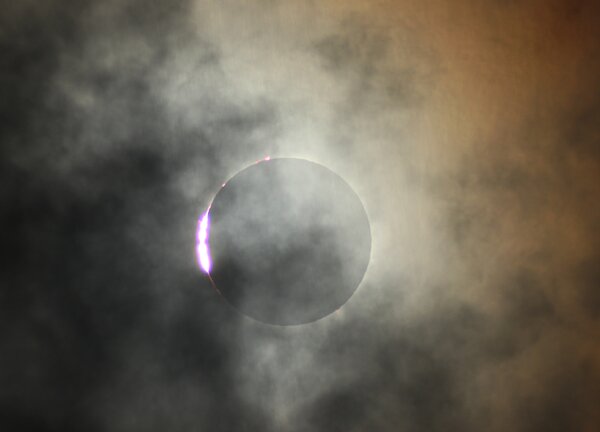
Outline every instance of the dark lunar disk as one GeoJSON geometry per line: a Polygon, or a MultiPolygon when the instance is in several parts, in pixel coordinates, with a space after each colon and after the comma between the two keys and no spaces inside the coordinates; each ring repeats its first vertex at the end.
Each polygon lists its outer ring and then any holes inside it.
{"type": "Polygon", "coordinates": [[[347,183],[335,173],[320,165],[306,160],[286,158],[260,162],[238,173],[216,195],[210,210],[211,219],[209,245],[213,263],[212,278],[224,297],[239,311],[257,320],[270,324],[289,325],[311,322],[327,315],[339,308],[350,298],[362,280],[370,258],[371,239],[369,222],[361,201],[347,183]]]}

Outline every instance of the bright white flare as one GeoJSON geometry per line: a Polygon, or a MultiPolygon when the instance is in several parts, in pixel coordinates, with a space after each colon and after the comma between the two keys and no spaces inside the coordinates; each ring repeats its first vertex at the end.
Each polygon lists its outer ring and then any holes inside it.
{"type": "MultiPolygon", "coordinates": [[[[209,234],[208,234],[210,223],[209,216],[210,206],[198,221],[196,244],[196,252],[199,266],[204,272],[210,276],[210,272],[212,265],[209,250],[208,242],[209,234]]],[[[271,159],[270,154],[261,159],[256,161],[255,163],[270,161],[271,159]]],[[[226,186],[227,182],[226,182],[221,185],[222,188],[226,186]]]]}
{"type": "Polygon", "coordinates": [[[205,273],[209,274],[211,269],[211,261],[209,253],[208,244],[209,215],[210,207],[203,215],[198,224],[196,249],[198,261],[200,266],[205,272],[205,273]]]}

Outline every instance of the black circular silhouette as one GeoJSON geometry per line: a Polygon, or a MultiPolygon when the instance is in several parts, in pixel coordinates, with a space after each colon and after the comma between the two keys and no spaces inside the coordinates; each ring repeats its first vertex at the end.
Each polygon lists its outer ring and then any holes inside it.
{"type": "Polygon", "coordinates": [[[213,264],[211,276],[216,286],[228,302],[241,312],[261,322],[279,325],[291,325],[311,322],[327,315],[341,307],[352,295],[362,280],[370,259],[371,239],[369,222],[361,201],[348,184],[335,173],[319,164],[300,159],[282,158],[262,161],[243,170],[230,179],[220,190],[211,204],[209,248],[213,264]]]}

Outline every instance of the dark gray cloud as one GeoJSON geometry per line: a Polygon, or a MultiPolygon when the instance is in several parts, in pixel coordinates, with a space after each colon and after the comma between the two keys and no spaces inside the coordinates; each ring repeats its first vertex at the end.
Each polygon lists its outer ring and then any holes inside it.
{"type": "MultiPolygon", "coordinates": [[[[259,429],[260,413],[250,412],[235,418],[228,413],[244,411],[244,403],[238,400],[229,370],[237,316],[214,297],[194,267],[193,246],[186,241],[194,229],[199,205],[208,198],[202,194],[221,179],[215,176],[217,155],[230,140],[242,144],[246,134],[268,122],[269,108],[248,110],[230,103],[221,104],[208,121],[201,118],[195,127],[174,127],[153,84],[157,71],[171,60],[172,37],[185,33],[181,25],[187,6],[169,3],[85,4],[63,2],[37,9],[33,4],[11,18],[17,21],[3,35],[3,96],[2,222],[8,228],[4,242],[7,253],[2,280],[2,345],[0,406],[3,430],[165,430],[211,429],[216,430],[241,430],[241,423],[259,429]],[[177,175],[186,170],[202,171],[191,192],[177,175]]],[[[199,68],[212,68],[219,61],[210,47],[198,44],[199,68]]]]}

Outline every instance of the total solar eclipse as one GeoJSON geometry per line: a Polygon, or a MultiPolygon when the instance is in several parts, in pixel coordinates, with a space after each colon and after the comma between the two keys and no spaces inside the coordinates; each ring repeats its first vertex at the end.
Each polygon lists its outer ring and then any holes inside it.
{"type": "Polygon", "coordinates": [[[220,188],[207,211],[201,215],[198,225],[196,249],[199,265],[223,297],[238,311],[261,322],[278,325],[291,325],[307,323],[323,318],[343,306],[359,286],[369,263],[371,247],[370,225],[362,202],[345,180],[324,166],[307,160],[291,158],[266,158],[237,173],[220,188]]]}

